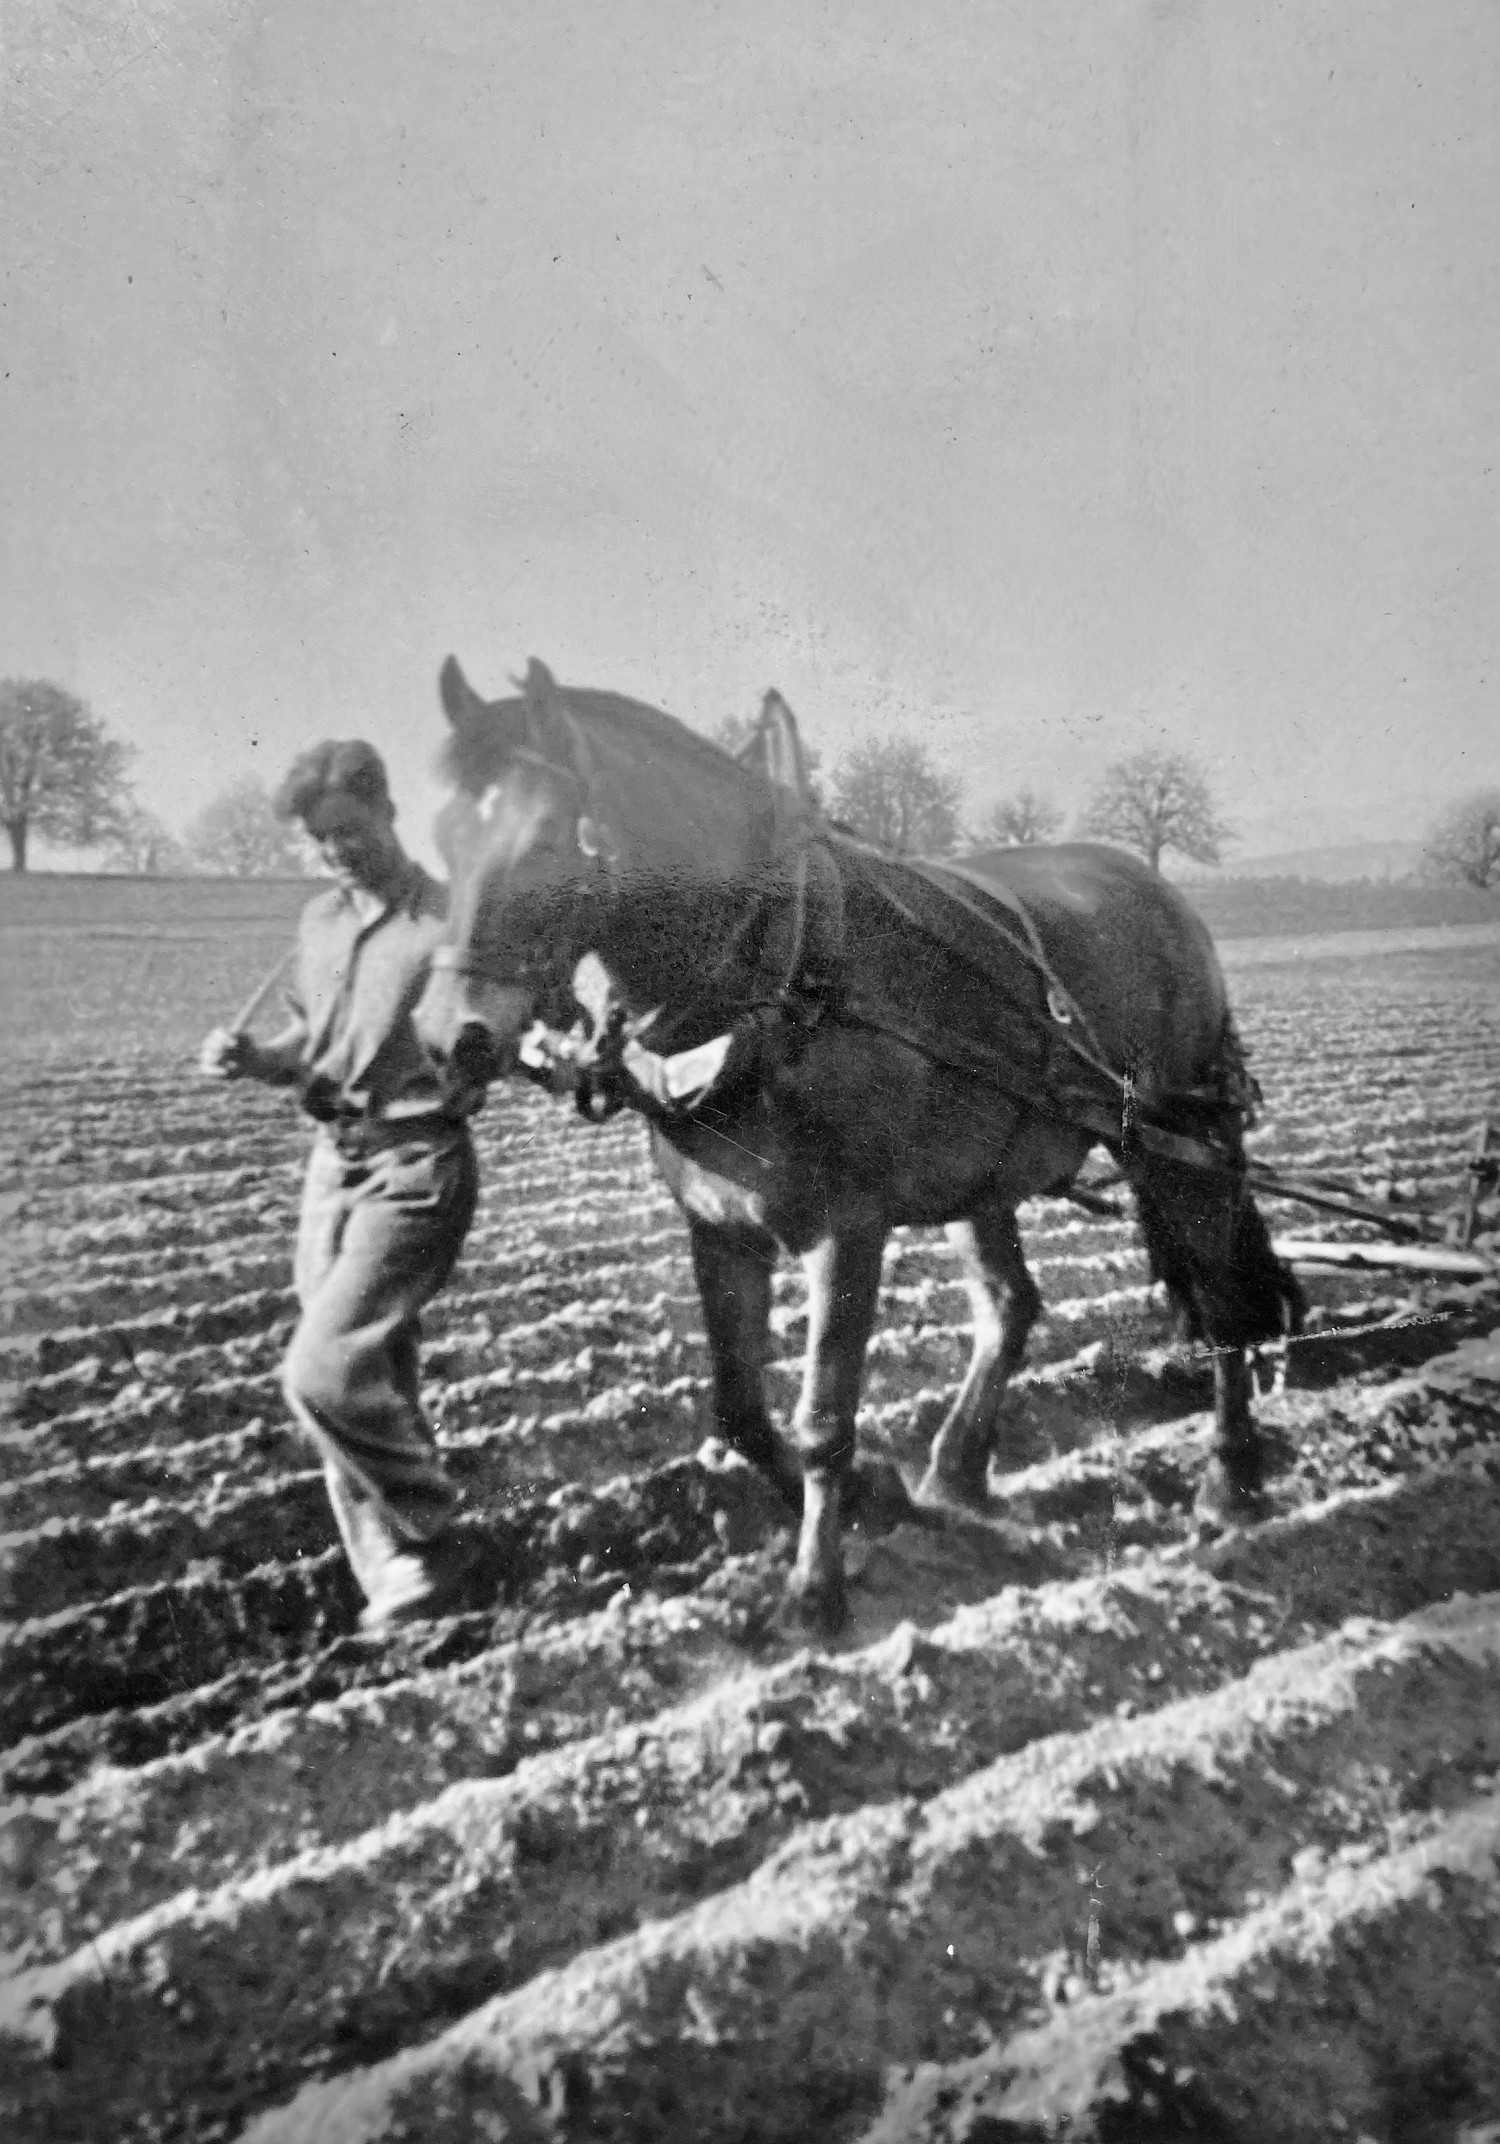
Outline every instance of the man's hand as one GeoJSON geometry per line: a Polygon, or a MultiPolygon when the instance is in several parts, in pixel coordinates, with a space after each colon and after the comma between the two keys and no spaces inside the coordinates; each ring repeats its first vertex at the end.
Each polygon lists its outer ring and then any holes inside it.
{"type": "Polygon", "coordinates": [[[201,1047],[198,1068],[204,1076],[229,1081],[260,1076],[262,1072],[261,1051],[251,1036],[241,1031],[216,1026],[206,1037],[201,1047]]]}
{"type": "Polygon", "coordinates": [[[440,1059],[444,1104],[457,1114],[469,1116],[482,1106],[488,1085],[506,1073],[512,1054],[499,1046],[480,1023],[472,1023],[462,1028],[446,1058],[440,1059]]]}

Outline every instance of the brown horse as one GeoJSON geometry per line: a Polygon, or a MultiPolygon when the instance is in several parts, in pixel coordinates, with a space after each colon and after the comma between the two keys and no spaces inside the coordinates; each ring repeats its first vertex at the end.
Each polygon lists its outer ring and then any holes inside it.
{"type": "Polygon", "coordinates": [[[1096,1142],[1109,1146],[1130,1180],[1151,1261],[1194,1334],[1214,1347],[1217,1444],[1204,1499],[1216,1510],[1254,1516],[1264,1468],[1245,1351],[1290,1329],[1300,1301],[1245,1187],[1242,1135],[1252,1098],[1208,932],[1181,896],[1125,852],[1085,845],[992,852],[970,873],[895,861],[820,820],[811,802],[791,712],[771,694],[752,742],[737,760],[658,710],[607,693],[562,688],[534,661],[519,696],[486,704],[450,657],[441,676],[454,794],[438,820],[452,885],[452,922],[423,1016],[444,1047],[492,1053],[488,1071],[510,1069],[530,1024],[574,1021],[585,956],[595,981],[596,1088],[637,1105],[651,1121],[657,1162],[686,1219],[712,1356],[716,1421],[725,1439],[772,1478],[802,1522],[790,1590],[808,1624],[832,1632],[845,1616],[840,1510],[855,1452],[855,1418],[888,1232],[898,1224],[942,1224],[964,1256],[976,1322],[972,1362],[932,1448],[919,1499],[982,1505],[1000,1398],[1041,1307],[1016,1228],[1019,1202],[1066,1190],[1096,1142]],[[787,1440],[773,1426],[763,1386],[773,1268],[779,1249],[802,1259],[809,1289],[806,1372],[787,1440]]]}

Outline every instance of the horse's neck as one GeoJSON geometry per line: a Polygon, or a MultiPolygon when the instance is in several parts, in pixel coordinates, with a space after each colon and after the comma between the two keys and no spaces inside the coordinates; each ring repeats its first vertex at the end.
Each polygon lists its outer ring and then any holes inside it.
{"type": "Polygon", "coordinates": [[[744,995],[746,926],[754,927],[764,897],[749,871],[742,879],[675,870],[661,873],[626,872],[596,949],[632,1015],[661,1008],[665,1026],[689,1014],[712,1031],[733,1015],[744,995]]]}
{"type": "Polygon", "coordinates": [[[598,786],[602,810],[612,818],[618,841],[621,875],[602,942],[596,947],[635,1012],[697,998],[714,972],[737,926],[756,899],[774,840],[770,786],[746,779],[727,762],[723,772],[654,755],[607,767],[598,786]]]}

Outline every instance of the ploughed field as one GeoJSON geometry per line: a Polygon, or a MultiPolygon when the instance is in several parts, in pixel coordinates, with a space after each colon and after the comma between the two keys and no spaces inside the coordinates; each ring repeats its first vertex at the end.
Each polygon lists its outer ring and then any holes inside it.
{"type": "MultiPolygon", "coordinates": [[[[704,1340],[682,1232],[631,1118],[593,1129],[527,1091],[495,1095],[481,1123],[485,1197],[458,1275],[428,1318],[427,1393],[474,1529],[499,1545],[511,1584],[496,1608],[382,1641],[362,1638],[319,1477],[283,1416],[275,1370],[291,1327],[290,1252],[305,1134],[283,1097],[198,1083],[177,1052],[110,1062],[78,1052],[13,1068],[4,1506],[2,2134],[20,2139],[745,2140],[1477,2138],[1500,2107],[1500,1287],[1315,1273],[1308,1337],[1260,1370],[1276,1454],[1271,1517],[1255,1531],[1217,1533],[1191,1511],[1209,1440],[1209,1368],[1175,1346],[1130,1228],[1048,1200],[1021,1216],[1048,1312],[1011,1400],[989,1519],[851,1535],[853,1624],[837,1647],[809,1649],[778,1613],[791,1539],[767,1491],[709,1437],[704,1340]]],[[[1257,1153],[1432,1208],[1457,1201],[1476,1121],[1500,1101],[1500,953],[1492,943],[1356,959],[1227,948],[1240,1016],[1268,1097],[1257,1153]]],[[[966,1361],[968,1305],[939,1232],[893,1238],[862,1426],[863,1444],[914,1471],[966,1361]]],[[[799,1276],[778,1281],[778,1384],[789,1406],[804,1327],[799,1276]]],[[[1288,1207],[1272,1226],[1329,1233],[1288,1207]]]]}

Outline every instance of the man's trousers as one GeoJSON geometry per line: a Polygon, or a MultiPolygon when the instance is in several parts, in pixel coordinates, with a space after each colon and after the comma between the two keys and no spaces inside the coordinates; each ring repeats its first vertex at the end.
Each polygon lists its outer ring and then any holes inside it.
{"type": "Polygon", "coordinates": [[[303,1312],[283,1368],[287,1402],[323,1457],[330,1501],[354,1574],[370,1601],[385,1604],[420,1595],[429,1581],[427,1548],[444,1533],[458,1500],[420,1406],[418,1361],[421,1309],[450,1275],[474,1212],[478,1174],[468,1132],[459,1126],[435,1142],[429,1134],[355,1159],[341,1151],[328,1131],[319,1133],[305,1180],[294,1279],[303,1312]]]}

